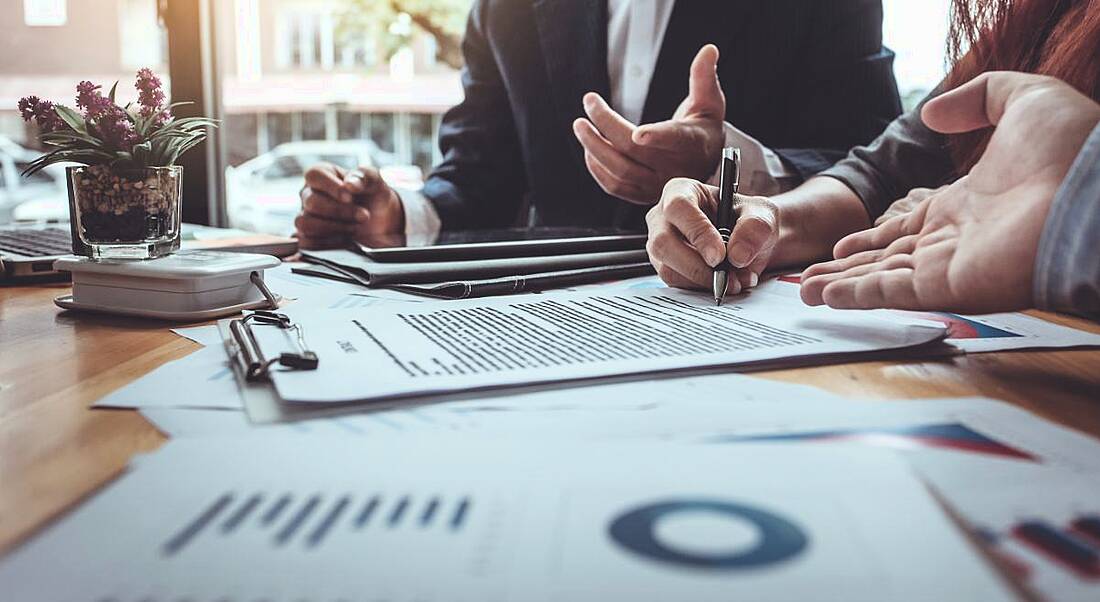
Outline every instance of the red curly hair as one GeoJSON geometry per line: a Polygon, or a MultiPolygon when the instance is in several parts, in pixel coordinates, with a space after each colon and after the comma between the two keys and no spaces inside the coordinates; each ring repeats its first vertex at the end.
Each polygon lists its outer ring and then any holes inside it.
{"type": "MultiPolygon", "coordinates": [[[[949,59],[953,66],[947,78],[947,90],[956,87],[984,72],[1003,70],[1027,72],[1055,77],[1068,83],[1081,92],[1100,102],[1100,0],[952,0],[952,21],[948,46],[949,59]]],[[[960,174],[967,173],[982,155],[991,135],[990,130],[951,137],[952,153],[960,174]]]]}

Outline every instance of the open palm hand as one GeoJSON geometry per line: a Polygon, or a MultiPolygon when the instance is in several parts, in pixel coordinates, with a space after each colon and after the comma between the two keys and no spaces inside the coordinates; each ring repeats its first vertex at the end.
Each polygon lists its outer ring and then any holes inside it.
{"type": "Polygon", "coordinates": [[[997,128],[984,155],[969,175],[922,201],[912,213],[891,218],[877,227],[848,236],[835,246],[835,260],[810,267],[803,275],[802,299],[811,305],[826,304],[839,308],[871,308],[936,309],[975,313],[1015,310],[1031,306],[1034,262],[1045,219],[1058,188],[1091,130],[1100,122],[1100,106],[1062,82],[1046,77],[1013,73],[989,73],[927,104],[922,115],[929,127],[948,134],[969,131],[993,125],[997,128]]]}

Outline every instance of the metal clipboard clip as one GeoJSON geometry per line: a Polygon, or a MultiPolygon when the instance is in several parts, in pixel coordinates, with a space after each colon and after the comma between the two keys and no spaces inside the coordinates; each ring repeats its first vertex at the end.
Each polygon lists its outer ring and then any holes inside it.
{"type": "Polygon", "coordinates": [[[318,356],[306,346],[302,326],[292,323],[287,315],[272,311],[258,310],[238,319],[231,320],[229,324],[230,332],[236,347],[235,355],[242,368],[247,381],[254,381],[266,379],[272,366],[279,365],[292,370],[316,370],[319,363],[318,356]],[[285,352],[276,357],[266,358],[252,330],[253,323],[257,325],[270,325],[285,330],[294,331],[296,342],[297,352],[285,352]]]}

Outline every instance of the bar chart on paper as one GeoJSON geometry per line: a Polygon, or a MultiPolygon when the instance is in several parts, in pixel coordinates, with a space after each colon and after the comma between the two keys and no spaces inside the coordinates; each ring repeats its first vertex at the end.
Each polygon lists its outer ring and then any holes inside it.
{"type": "Polygon", "coordinates": [[[260,492],[244,495],[228,492],[220,495],[164,542],[160,547],[161,557],[173,557],[185,552],[191,544],[202,547],[204,541],[213,540],[213,545],[225,545],[227,538],[236,534],[263,535],[271,547],[299,546],[312,549],[322,546],[330,532],[349,534],[358,533],[373,539],[379,531],[393,532],[428,529],[457,532],[463,529],[472,510],[472,500],[466,496],[451,500],[438,496],[418,498],[411,495],[389,497],[383,494],[357,496],[346,494],[330,499],[319,493],[303,497],[290,493],[275,494],[260,492]]]}
{"type": "Polygon", "coordinates": [[[951,500],[973,527],[979,538],[1003,565],[1018,576],[1043,599],[1052,602],[1085,602],[1100,599],[1100,501],[1096,498],[1100,487],[1100,474],[1062,474],[1056,478],[1034,479],[1015,488],[988,493],[975,492],[969,496],[955,494],[951,500]]]}
{"type": "Polygon", "coordinates": [[[809,599],[824,590],[847,602],[958,600],[963,591],[993,602],[1008,599],[1001,584],[946,520],[905,465],[887,456],[846,449],[822,449],[799,480],[773,477],[806,469],[806,459],[787,447],[742,446],[737,450],[678,445],[508,444],[432,436],[409,445],[382,441],[318,440],[301,447],[299,438],[171,442],[53,527],[0,561],[0,587],[4,600],[69,601],[361,600],[396,601],[601,602],[608,599],[681,599],[686,591],[694,601],[809,599]],[[634,457],[645,470],[625,473],[619,458],[634,457]],[[868,537],[888,530],[890,538],[868,537]],[[898,513],[911,519],[898,525],[898,513]]]}

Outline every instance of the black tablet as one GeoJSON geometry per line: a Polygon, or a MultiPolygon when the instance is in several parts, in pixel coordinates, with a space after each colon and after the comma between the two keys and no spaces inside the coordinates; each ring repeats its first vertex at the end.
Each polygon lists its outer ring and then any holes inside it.
{"type": "Polygon", "coordinates": [[[371,245],[360,245],[360,251],[375,262],[403,262],[466,261],[470,260],[549,256],[644,249],[647,236],[643,233],[606,229],[568,228],[526,228],[520,229],[456,231],[442,232],[435,242],[419,246],[404,246],[404,236],[382,237],[371,241],[371,245]]]}

